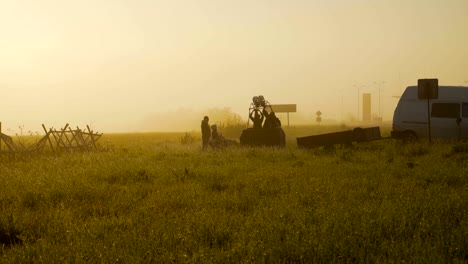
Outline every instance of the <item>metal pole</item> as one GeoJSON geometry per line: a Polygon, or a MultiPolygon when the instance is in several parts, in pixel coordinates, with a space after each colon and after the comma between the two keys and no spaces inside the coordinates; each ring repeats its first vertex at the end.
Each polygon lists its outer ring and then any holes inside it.
{"type": "Polygon", "coordinates": [[[378,114],[381,119],[383,120],[382,111],[383,113],[381,103],[381,89],[383,84],[385,84],[385,81],[380,81],[382,82],[374,82],[374,84],[378,86],[379,106],[378,110],[379,110],[378,114]]]}
{"type": "Polygon", "coordinates": [[[360,101],[360,90],[358,87],[358,93],[357,108],[357,120],[359,123],[360,119],[359,120],[360,113],[359,115],[360,109],[359,105],[360,101]]]}
{"type": "Polygon", "coordinates": [[[382,123],[383,121],[384,107],[384,102],[385,104],[384,100],[385,102],[384,97],[385,99],[385,94],[386,93],[382,92],[382,98],[383,96],[382,100],[382,104],[381,113],[382,123]]]}
{"type": "Polygon", "coordinates": [[[430,99],[427,99],[427,103],[428,115],[428,134],[429,142],[432,142],[431,131],[431,121],[430,104],[430,99]]]}
{"type": "Polygon", "coordinates": [[[341,119],[342,123],[344,119],[343,116],[343,94],[341,94],[341,119]]]}
{"type": "Polygon", "coordinates": [[[381,85],[379,85],[379,117],[382,118],[381,113],[381,85]]]}
{"type": "Polygon", "coordinates": [[[357,90],[357,120],[359,123],[360,119],[360,88],[361,86],[357,84],[354,84],[353,87],[355,87],[357,90]]]}
{"type": "Polygon", "coordinates": [[[289,128],[289,112],[287,112],[287,114],[288,126],[289,128]]]}

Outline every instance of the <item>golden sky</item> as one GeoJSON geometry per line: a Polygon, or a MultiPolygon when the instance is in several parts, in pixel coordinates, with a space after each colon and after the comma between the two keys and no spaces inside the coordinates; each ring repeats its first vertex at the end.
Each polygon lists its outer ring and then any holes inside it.
{"type": "Polygon", "coordinates": [[[91,124],[100,131],[136,131],[149,116],[163,112],[175,112],[182,108],[195,111],[216,107],[230,107],[245,118],[252,96],[262,94],[272,103],[297,103],[300,114],[308,116],[320,109],[326,118],[340,119],[344,116],[357,116],[358,91],[373,93],[374,112],[378,113],[378,92],[380,87],[384,119],[391,120],[397,99],[391,96],[400,94],[406,86],[415,85],[418,78],[438,77],[440,84],[468,86],[468,0],[241,0],[232,1],[214,0],[173,0],[169,1],[147,0],[40,0],[0,0],[0,89],[2,96],[0,121],[7,127],[25,125],[28,129],[39,130],[41,123],[58,128],[68,122],[75,125],[91,124]]]}

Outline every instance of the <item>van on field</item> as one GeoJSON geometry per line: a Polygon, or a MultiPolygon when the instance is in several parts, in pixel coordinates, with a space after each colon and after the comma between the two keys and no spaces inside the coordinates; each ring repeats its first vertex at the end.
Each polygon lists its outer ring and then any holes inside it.
{"type": "MultiPolygon", "coordinates": [[[[468,87],[454,86],[439,86],[438,93],[438,99],[430,99],[429,104],[431,131],[431,137],[435,139],[451,140],[452,139],[468,139],[468,87]]],[[[418,99],[418,86],[411,86],[406,88],[400,99],[394,112],[392,137],[400,139],[405,139],[428,138],[429,134],[428,123],[428,103],[426,99],[418,99]]]]}

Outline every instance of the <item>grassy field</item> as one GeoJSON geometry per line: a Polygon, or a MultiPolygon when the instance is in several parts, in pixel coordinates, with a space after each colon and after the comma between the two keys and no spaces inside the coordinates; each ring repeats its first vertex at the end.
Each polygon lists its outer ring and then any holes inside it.
{"type": "Polygon", "coordinates": [[[199,137],[182,133],[108,134],[99,141],[105,150],[91,153],[45,154],[33,157],[0,155],[0,263],[51,263],[84,262],[97,263],[237,262],[283,263],[292,262],[317,263],[366,262],[468,263],[468,146],[460,143],[416,143],[404,145],[399,141],[387,140],[359,144],[351,148],[301,150],[295,147],[294,137],[339,130],[345,127],[316,127],[312,128],[291,128],[286,131],[289,140],[285,149],[259,148],[231,148],[220,150],[201,151],[199,137]]]}

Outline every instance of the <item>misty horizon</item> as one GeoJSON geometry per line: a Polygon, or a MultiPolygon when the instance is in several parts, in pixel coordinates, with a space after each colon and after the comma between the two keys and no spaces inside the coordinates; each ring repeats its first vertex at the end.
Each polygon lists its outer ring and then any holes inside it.
{"type": "Polygon", "coordinates": [[[184,108],[191,120],[183,118],[172,124],[178,129],[187,126],[199,129],[200,114],[210,109],[229,108],[245,120],[252,96],[262,94],[271,104],[297,104],[298,112],[290,115],[292,124],[308,120],[314,125],[314,113],[320,110],[328,120],[344,121],[361,117],[362,93],[372,93],[372,114],[382,115],[383,120],[391,120],[399,96],[407,86],[416,85],[419,78],[438,78],[440,85],[468,85],[468,50],[466,46],[468,39],[468,2],[463,0],[435,1],[353,1],[266,1],[192,1],[188,0],[164,1],[85,1],[75,2],[51,0],[36,2],[17,0],[4,3],[0,12],[0,28],[3,40],[0,54],[0,90],[4,96],[0,109],[4,129],[15,129],[19,126],[38,131],[42,125],[60,127],[66,123],[82,125],[89,124],[99,131],[110,132],[144,131],[146,122],[152,119],[160,123],[160,115],[177,113],[184,108]]]}

